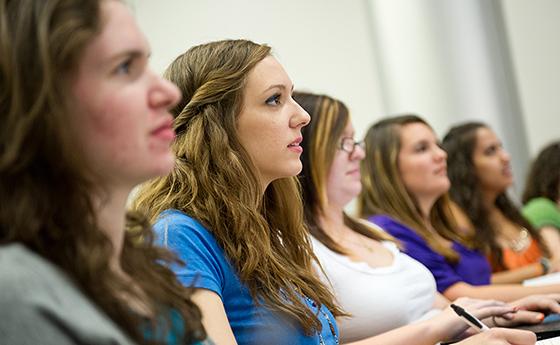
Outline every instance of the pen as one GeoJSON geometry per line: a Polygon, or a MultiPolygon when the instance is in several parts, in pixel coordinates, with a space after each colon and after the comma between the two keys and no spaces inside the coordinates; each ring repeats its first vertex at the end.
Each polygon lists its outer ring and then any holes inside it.
{"type": "Polygon", "coordinates": [[[489,330],[489,328],[477,318],[471,314],[461,307],[454,304],[450,304],[451,307],[457,315],[461,317],[463,321],[464,321],[479,332],[485,331],[489,330]]]}

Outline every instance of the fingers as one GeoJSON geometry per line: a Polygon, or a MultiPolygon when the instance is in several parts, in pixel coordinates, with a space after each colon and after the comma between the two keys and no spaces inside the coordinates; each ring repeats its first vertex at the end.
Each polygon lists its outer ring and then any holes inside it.
{"type": "Polygon", "coordinates": [[[536,311],[545,311],[555,313],[560,313],[560,294],[548,294],[544,295],[534,295],[526,297],[516,301],[511,304],[519,308],[520,309],[536,311]]]}
{"type": "Polygon", "coordinates": [[[508,327],[521,324],[536,324],[542,322],[544,318],[544,314],[537,312],[522,310],[515,313],[509,314],[508,313],[508,317],[504,317],[507,315],[498,316],[494,318],[495,326],[502,327],[508,327]]]}
{"type": "Polygon", "coordinates": [[[458,343],[458,345],[534,345],[536,341],[536,336],[533,332],[514,329],[494,328],[490,330],[473,336],[458,343]]]}

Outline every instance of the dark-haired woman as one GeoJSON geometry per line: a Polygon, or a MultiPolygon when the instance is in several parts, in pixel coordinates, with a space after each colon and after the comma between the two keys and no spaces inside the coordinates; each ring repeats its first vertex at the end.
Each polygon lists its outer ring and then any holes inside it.
{"type": "Polygon", "coordinates": [[[538,229],[543,239],[552,253],[556,253],[560,252],[560,143],[558,141],[548,145],[541,151],[533,162],[529,170],[522,199],[523,204],[522,213],[532,226],[538,229]]]}
{"type": "Polygon", "coordinates": [[[453,211],[461,229],[472,235],[474,245],[482,250],[489,259],[493,270],[492,283],[520,283],[524,280],[558,270],[560,261],[551,259],[551,252],[541,235],[522,215],[515,204],[511,201],[506,192],[513,182],[509,156],[495,132],[483,123],[469,122],[451,128],[442,141],[447,154],[448,175],[451,182],[450,195],[453,202],[453,211]]]}
{"type": "Polygon", "coordinates": [[[179,101],[180,93],[176,87],[151,71],[147,65],[150,49],[125,3],[113,0],[0,0],[0,195],[0,343],[53,345],[80,344],[194,344],[206,339],[199,310],[190,299],[190,290],[183,287],[164,263],[176,262],[171,253],[153,245],[151,228],[141,214],[126,214],[125,207],[128,195],[136,184],[169,172],[175,162],[170,146],[174,136],[169,109],[179,101]]]}

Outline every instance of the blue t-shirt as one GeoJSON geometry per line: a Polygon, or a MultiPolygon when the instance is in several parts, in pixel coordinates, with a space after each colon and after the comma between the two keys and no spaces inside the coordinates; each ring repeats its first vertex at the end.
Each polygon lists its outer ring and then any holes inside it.
{"type": "Polygon", "coordinates": [[[368,220],[378,225],[400,241],[403,245],[403,251],[407,254],[423,264],[430,270],[435,277],[438,291],[442,293],[453,285],[459,282],[463,282],[473,285],[489,285],[492,271],[488,261],[484,255],[479,251],[470,249],[457,242],[452,242],[452,247],[459,255],[459,261],[455,264],[449,263],[444,256],[434,251],[421,236],[417,234],[414,230],[386,215],[377,215],[369,218],[368,220]]]}
{"type": "MultiPolygon", "coordinates": [[[[164,341],[165,344],[170,345],[177,345],[184,344],[182,341],[185,332],[183,319],[181,315],[177,310],[173,309],[169,309],[170,329],[166,331],[167,327],[163,328],[163,327],[155,330],[155,334],[149,329],[144,330],[144,336],[146,340],[151,340],[164,341]]],[[[209,338],[204,341],[198,341],[189,345],[213,345],[213,343],[209,338]]],[[[162,327],[165,324],[166,320],[161,315],[161,323],[162,327]]]]}
{"type": "MultiPolygon", "coordinates": [[[[318,333],[307,337],[301,328],[295,323],[261,305],[257,305],[251,296],[247,287],[241,282],[235,269],[226,257],[224,252],[210,232],[196,220],[177,210],[167,210],[161,214],[154,226],[158,243],[172,250],[185,262],[186,266],[173,265],[172,268],[183,285],[190,287],[207,289],[219,295],[223,303],[228,320],[239,345],[250,344],[300,344],[304,345],[335,344],[338,337],[338,330],[334,318],[328,309],[322,305],[318,315],[322,325],[321,337],[318,333]]],[[[317,309],[309,300],[304,298],[310,309],[317,313],[317,309]]]]}

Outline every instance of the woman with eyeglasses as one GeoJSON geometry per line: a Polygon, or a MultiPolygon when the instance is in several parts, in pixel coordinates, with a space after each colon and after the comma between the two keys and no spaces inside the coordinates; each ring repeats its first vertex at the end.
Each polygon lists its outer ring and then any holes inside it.
{"type": "MultiPolygon", "coordinates": [[[[299,177],[302,186],[305,209],[305,219],[309,229],[314,251],[320,265],[317,269],[331,289],[340,305],[349,315],[337,318],[342,343],[369,344],[431,344],[458,336],[467,328],[448,306],[449,302],[437,292],[432,274],[423,265],[401,252],[395,240],[380,228],[370,223],[357,220],[345,214],[344,207],[361,191],[360,172],[360,162],[366,157],[362,144],[354,139],[354,131],[347,107],[341,102],[328,96],[295,91],[294,98],[311,116],[311,123],[303,129],[303,169],[299,177]]],[[[501,302],[461,299],[455,302],[462,304],[478,316],[482,317],[506,313],[513,308],[501,302]]],[[[517,321],[536,322],[530,313],[520,313],[514,316],[517,321]]],[[[475,336],[464,343],[485,344],[484,340],[475,336]]],[[[516,321],[495,317],[505,323],[510,324],[516,321]]],[[[527,299],[524,305],[533,303],[527,299]]]]}

